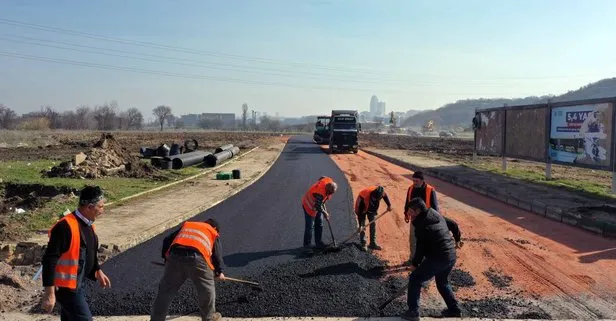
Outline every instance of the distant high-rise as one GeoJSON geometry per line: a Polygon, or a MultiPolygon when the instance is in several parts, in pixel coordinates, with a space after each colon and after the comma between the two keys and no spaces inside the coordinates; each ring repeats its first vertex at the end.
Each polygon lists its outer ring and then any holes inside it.
{"type": "Polygon", "coordinates": [[[377,109],[377,115],[383,117],[381,116],[385,116],[386,112],[386,103],[384,102],[378,102],[377,109]]]}
{"type": "Polygon", "coordinates": [[[373,115],[373,116],[378,114],[378,106],[379,102],[377,97],[378,96],[374,95],[371,97],[370,104],[370,114],[373,115]]]}

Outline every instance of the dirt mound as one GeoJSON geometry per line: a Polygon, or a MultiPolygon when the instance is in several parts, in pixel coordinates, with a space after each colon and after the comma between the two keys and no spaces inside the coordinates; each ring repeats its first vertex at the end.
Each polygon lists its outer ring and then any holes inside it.
{"type": "Polygon", "coordinates": [[[140,161],[138,157],[134,156],[115,139],[112,134],[103,133],[100,138],[87,153],[80,155],[76,155],[74,160],[64,162],[48,171],[43,174],[48,177],[61,177],[84,178],[93,179],[113,175],[119,175],[129,177],[150,177],[156,170],[149,165],[140,161]]]}
{"type": "Polygon", "coordinates": [[[4,313],[25,308],[25,307],[33,304],[33,299],[32,299],[36,289],[40,286],[28,276],[34,274],[35,267],[16,267],[14,268],[4,262],[0,262],[0,313],[4,313]]]}
{"type": "Polygon", "coordinates": [[[442,154],[465,155],[472,155],[474,141],[470,139],[452,138],[428,137],[417,137],[398,135],[372,134],[360,134],[360,141],[361,147],[373,147],[395,149],[399,149],[432,152],[442,154]]]}

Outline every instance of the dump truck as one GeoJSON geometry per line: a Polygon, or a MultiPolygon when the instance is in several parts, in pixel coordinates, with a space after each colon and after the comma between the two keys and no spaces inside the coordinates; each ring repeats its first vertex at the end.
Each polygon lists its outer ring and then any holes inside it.
{"type": "Polygon", "coordinates": [[[317,121],[315,124],[315,128],[313,137],[313,141],[317,144],[324,145],[329,144],[330,132],[329,124],[330,122],[331,116],[317,116],[317,121]]]}
{"type": "Polygon", "coordinates": [[[361,125],[359,122],[359,115],[357,110],[332,110],[329,125],[329,130],[330,134],[329,139],[329,152],[334,153],[342,151],[352,151],[353,153],[357,153],[359,148],[358,137],[358,133],[361,129],[361,125]]]}

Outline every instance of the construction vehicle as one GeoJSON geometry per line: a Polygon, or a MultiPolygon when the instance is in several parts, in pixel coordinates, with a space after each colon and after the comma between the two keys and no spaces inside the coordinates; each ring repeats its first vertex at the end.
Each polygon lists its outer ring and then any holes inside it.
{"type": "Polygon", "coordinates": [[[361,129],[361,125],[359,122],[359,115],[357,110],[332,110],[329,125],[330,136],[329,139],[329,153],[335,153],[341,151],[352,151],[353,153],[357,153],[359,148],[358,137],[358,133],[361,129]]]}
{"type": "Polygon", "coordinates": [[[329,144],[330,132],[329,124],[330,122],[331,116],[317,116],[317,121],[315,124],[315,128],[313,137],[313,141],[318,144],[329,144]]]}
{"type": "Polygon", "coordinates": [[[422,128],[422,133],[432,133],[434,130],[433,126],[434,124],[433,120],[430,120],[426,122],[422,128]]]}

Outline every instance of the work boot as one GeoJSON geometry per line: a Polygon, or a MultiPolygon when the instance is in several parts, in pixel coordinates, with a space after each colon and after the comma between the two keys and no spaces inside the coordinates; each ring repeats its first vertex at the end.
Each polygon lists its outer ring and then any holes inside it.
{"type": "Polygon", "coordinates": [[[401,264],[404,266],[411,266],[412,264],[412,259],[409,259],[401,264]]]}
{"type": "Polygon", "coordinates": [[[369,246],[368,247],[373,250],[382,250],[382,247],[380,246],[375,242],[371,242],[369,246]]]}
{"type": "Polygon", "coordinates": [[[325,243],[321,242],[320,242],[315,245],[314,249],[321,250],[326,248],[328,246],[325,243]]]}
{"type": "Polygon", "coordinates": [[[368,250],[367,246],[368,245],[364,242],[360,244],[360,249],[365,252],[368,250]]]}
{"type": "Polygon", "coordinates": [[[419,313],[417,312],[411,312],[407,310],[407,311],[400,316],[402,318],[406,320],[413,321],[419,321],[420,319],[419,313]]]}
{"type": "Polygon", "coordinates": [[[459,308],[455,308],[451,309],[447,308],[448,309],[444,309],[441,314],[442,316],[443,317],[448,318],[461,317],[462,312],[461,311],[459,308]]]}

